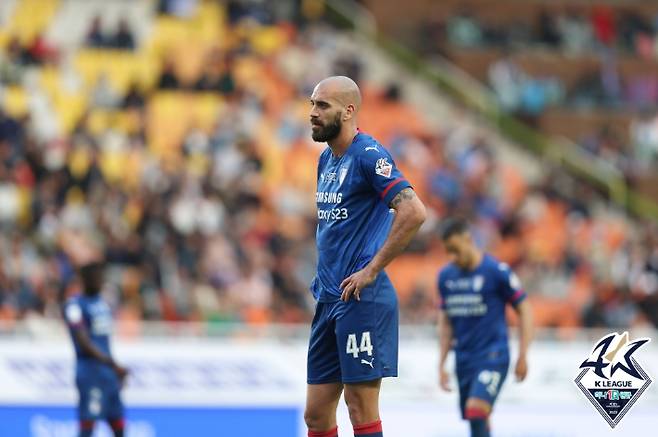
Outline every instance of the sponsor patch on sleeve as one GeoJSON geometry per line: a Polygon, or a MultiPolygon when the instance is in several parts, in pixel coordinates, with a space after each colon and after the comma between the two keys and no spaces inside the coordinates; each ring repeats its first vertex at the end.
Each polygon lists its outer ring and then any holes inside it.
{"type": "Polygon", "coordinates": [[[381,158],[376,161],[375,172],[376,174],[387,178],[391,178],[393,167],[391,163],[389,163],[387,158],[381,158]]]}

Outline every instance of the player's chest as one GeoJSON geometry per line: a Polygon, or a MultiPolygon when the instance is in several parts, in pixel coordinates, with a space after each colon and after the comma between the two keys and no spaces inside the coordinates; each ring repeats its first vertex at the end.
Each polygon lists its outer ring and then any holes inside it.
{"type": "Polygon", "coordinates": [[[474,275],[450,277],[445,282],[445,288],[448,294],[473,294],[485,296],[492,292],[494,287],[493,281],[484,274],[472,274],[474,275]]]}
{"type": "Polygon", "coordinates": [[[109,335],[112,330],[113,323],[111,311],[108,305],[104,302],[95,302],[87,307],[89,327],[93,335],[109,335]]]}
{"type": "Polygon", "coordinates": [[[317,184],[316,201],[319,206],[326,204],[338,204],[345,203],[348,199],[352,199],[359,195],[366,187],[366,183],[358,172],[356,166],[352,157],[347,156],[340,159],[330,159],[322,165],[319,171],[317,184]]]}

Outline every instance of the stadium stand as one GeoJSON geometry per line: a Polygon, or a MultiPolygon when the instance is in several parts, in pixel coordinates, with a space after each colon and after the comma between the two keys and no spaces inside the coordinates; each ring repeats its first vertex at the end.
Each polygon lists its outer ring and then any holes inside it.
{"type": "MultiPolygon", "coordinates": [[[[59,317],[61,299],[78,288],[75,266],[102,255],[110,264],[108,295],[112,297],[120,320],[138,328],[141,320],[267,323],[308,322],[312,303],[307,287],[313,275],[315,216],[313,197],[317,157],[321,149],[308,138],[308,97],[316,81],[330,73],[349,74],[365,89],[362,129],[383,140],[435,217],[421,232],[407,252],[388,269],[399,291],[403,321],[423,323],[435,318],[435,274],[445,259],[437,233],[438,218],[458,212],[472,218],[478,241],[516,269],[530,294],[538,324],[553,327],[624,327],[658,324],[658,225],[629,217],[607,205],[592,187],[567,177],[561,169],[548,169],[538,181],[528,179],[522,170],[500,158],[497,147],[465,117],[457,123],[435,125],[405,95],[404,83],[390,83],[383,87],[368,81],[369,74],[354,42],[345,43],[322,16],[322,4],[299,2],[297,8],[286,4],[200,1],[118,2],[58,0],[2,2],[0,87],[0,318],[6,325],[25,318],[59,317]]],[[[566,126],[558,117],[573,117],[578,91],[566,92],[597,59],[555,63],[559,35],[540,35],[549,47],[538,56],[516,48],[510,62],[530,78],[542,69],[539,56],[569,73],[555,72],[555,103],[533,110],[539,127],[566,126]]],[[[500,34],[491,43],[482,35],[486,17],[471,17],[466,11],[446,24],[449,36],[431,50],[441,50],[477,78],[488,81],[488,67],[506,47],[500,34]]],[[[614,154],[613,161],[649,162],[621,145],[626,142],[601,136],[589,146],[593,153],[614,154]]],[[[656,120],[645,114],[631,122],[634,148],[654,147],[656,120]]],[[[541,8],[533,6],[517,18],[538,19],[541,8]]],[[[437,13],[439,21],[457,2],[443,2],[437,13]]],[[[613,44],[603,30],[597,30],[598,45],[613,44]]],[[[567,123],[600,129],[596,113],[592,122],[567,123]]],[[[646,74],[645,65],[628,64],[629,71],[646,74]]],[[[551,20],[570,20],[554,12],[548,12],[551,20]]]]}

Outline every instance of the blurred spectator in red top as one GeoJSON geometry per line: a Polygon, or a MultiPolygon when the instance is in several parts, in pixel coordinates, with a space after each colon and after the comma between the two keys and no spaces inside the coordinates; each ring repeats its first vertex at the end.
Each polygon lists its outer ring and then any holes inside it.
{"type": "Polygon", "coordinates": [[[593,27],[595,36],[598,41],[604,45],[609,47],[613,45],[616,39],[616,25],[613,11],[610,7],[601,5],[595,7],[591,16],[592,27],[593,27]]]}

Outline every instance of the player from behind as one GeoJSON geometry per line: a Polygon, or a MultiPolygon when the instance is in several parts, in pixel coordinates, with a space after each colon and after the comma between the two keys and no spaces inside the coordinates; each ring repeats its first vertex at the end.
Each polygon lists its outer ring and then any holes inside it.
{"type": "Polygon", "coordinates": [[[396,293],[384,270],[385,266],[404,249],[425,219],[425,209],[408,182],[397,169],[389,153],[374,138],[357,130],[357,117],[361,101],[359,88],[350,78],[340,76],[325,79],[316,86],[310,99],[311,107],[310,117],[313,140],[329,144],[319,158],[316,197],[318,220],[317,234],[318,268],[311,289],[317,301],[316,312],[312,323],[307,365],[308,379],[305,419],[310,437],[337,437],[336,409],[343,390],[355,436],[368,437],[383,437],[378,405],[381,377],[397,376],[398,309],[396,293]]]}
{"type": "Polygon", "coordinates": [[[443,229],[442,238],[446,250],[452,259],[451,263],[444,267],[439,274],[438,283],[440,298],[439,324],[440,352],[439,376],[441,388],[450,392],[449,375],[444,367],[450,348],[455,348],[457,376],[462,417],[470,423],[471,437],[490,437],[489,418],[492,408],[507,374],[510,358],[505,310],[507,304],[511,304],[519,316],[519,355],[515,368],[516,381],[523,381],[527,373],[527,352],[531,338],[532,324],[530,308],[517,276],[510,269],[507,265],[496,260],[493,256],[481,252],[474,243],[468,230],[468,225],[463,219],[452,219],[447,221],[443,229]]]}
{"type": "Polygon", "coordinates": [[[90,263],[79,269],[83,287],[83,294],[72,297],[66,303],[64,309],[65,318],[74,344],[76,359],[75,381],[79,396],[78,414],[79,420],[79,437],[88,437],[92,435],[96,420],[102,419],[108,422],[116,437],[122,437],[124,433],[124,414],[120,391],[127,373],[126,369],[115,362],[110,351],[110,336],[112,325],[112,317],[109,306],[100,296],[104,270],[102,263],[90,263]]]}

